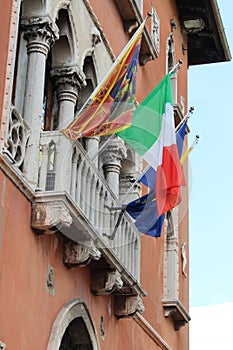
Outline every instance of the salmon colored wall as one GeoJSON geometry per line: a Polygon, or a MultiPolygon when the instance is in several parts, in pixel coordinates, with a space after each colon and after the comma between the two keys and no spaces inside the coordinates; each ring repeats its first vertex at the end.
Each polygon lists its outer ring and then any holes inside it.
{"type": "MultiPolygon", "coordinates": [[[[31,349],[36,350],[46,349],[53,323],[59,311],[66,303],[75,298],[85,301],[95,325],[101,349],[106,350],[132,349],[137,350],[153,348],[158,348],[155,344],[132,319],[117,319],[112,315],[113,301],[112,296],[94,296],[90,291],[90,267],[68,269],[62,262],[63,243],[61,236],[57,234],[51,235],[36,235],[30,228],[31,205],[20,192],[16,190],[10,180],[0,173],[1,187],[4,181],[6,185],[6,194],[0,192],[1,199],[5,201],[2,243],[2,256],[0,264],[1,277],[0,282],[0,322],[1,326],[0,335],[1,340],[7,343],[7,348],[12,349],[18,348],[27,350],[31,349]],[[55,269],[55,296],[50,295],[46,289],[46,275],[48,263],[55,269]],[[105,337],[101,339],[99,328],[101,315],[104,319],[105,337]],[[6,318],[10,320],[11,328],[9,322],[5,322],[6,318]],[[112,339],[112,332],[114,332],[114,343],[112,339]]],[[[146,307],[144,317],[162,334],[165,328],[165,321],[160,301],[161,297],[161,285],[155,285],[156,277],[161,282],[163,254],[163,239],[156,240],[145,237],[142,241],[143,248],[142,261],[142,284],[150,295],[143,300],[146,307]]]]}
{"type": "Polygon", "coordinates": [[[9,1],[5,1],[1,2],[0,21],[0,49],[1,47],[0,54],[0,78],[1,76],[0,83],[0,124],[1,126],[2,115],[3,105],[3,101],[4,95],[3,95],[5,83],[6,72],[7,64],[8,46],[9,42],[10,20],[12,4],[12,0],[7,0],[9,1]]]}

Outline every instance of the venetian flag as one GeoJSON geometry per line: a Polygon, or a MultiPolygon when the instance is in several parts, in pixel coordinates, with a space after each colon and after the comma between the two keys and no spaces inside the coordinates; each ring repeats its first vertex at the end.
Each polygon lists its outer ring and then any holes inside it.
{"type": "Polygon", "coordinates": [[[62,131],[69,139],[76,139],[82,137],[87,137],[109,135],[113,134],[130,126],[132,121],[133,110],[135,109],[135,96],[136,78],[141,40],[141,35],[143,31],[147,18],[142,23],[126,46],[120,54],[108,72],[90,96],[87,105],[70,124],[62,131]]]}
{"type": "Polygon", "coordinates": [[[117,135],[119,136],[147,162],[147,163],[157,171],[155,190],[158,213],[159,216],[178,205],[181,201],[180,192],[180,186],[185,185],[185,181],[176,143],[174,119],[172,99],[172,94],[170,82],[170,75],[166,75],[156,87],[145,99],[133,113],[132,124],[128,129],[118,132],[117,135]]]}

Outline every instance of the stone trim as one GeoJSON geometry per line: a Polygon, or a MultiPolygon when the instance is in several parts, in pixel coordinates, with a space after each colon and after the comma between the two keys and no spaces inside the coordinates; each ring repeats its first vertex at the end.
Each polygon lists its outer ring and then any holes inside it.
{"type": "Polygon", "coordinates": [[[95,14],[93,9],[90,4],[89,0],[83,0],[84,5],[85,5],[90,16],[93,22],[97,28],[100,34],[102,40],[113,62],[115,61],[116,57],[112,49],[108,40],[107,39],[106,35],[105,35],[103,30],[98,19],[95,14]]]}
{"type": "Polygon", "coordinates": [[[174,323],[174,329],[177,331],[191,320],[191,318],[181,301],[178,299],[164,299],[161,301],[164,309],[164,313],[165,317],[170,317],[173,319],[174,323]]]}
{"type": "Polygon", "coordinates": [[[137,312],[133,317],[134,320],[157,345],[163,350],[172,350],[172,349],[163,339],[159,334],[150,324],[141,314],[137,312]]]}
{"type": "Polygon", "coordinates": [[[17,47],[18,27],[19,20],[20,4],[21,2],[17,0],[13,0],[12,5],[11,17],[10,24],[9,43],[8,50],[8,54],[6,68],[6,75],[4,91],[3,98],[3,110],[1,111],[2,115],[2,120],[0,130],[0,149],[4,148],[4,143],[8,133],[8,124],[9,126],[8,119],[10,114],[11,104],[11,93],[14,75],[15,59],[16,51],[17,47]]]}
{"type": "Polygon", "coordinates": [[[83,320],[86,326],[93,346],[93,350],[98,350],[100,349],[99,345],[96,331],[91,317],[87,307],[83,301],[78,299],[74,299],[66,304],[59,312],[53,324],[48,344],[47,350],[59,350],[62,338],[67,328],[72,321],[76,318],[81,317],[83,320]]]}
{"type": "Polygon", "coordinates": [[[0,152],[0,168],[5,174],[13,183],[22,194],[31,202],[33,202],[33,200],[35,193],[34,191],[27,181],[26,181],[21,172],[17,167],[12,165],[8,159],[8,155],[3,150],[1,154],[0,152]]]}

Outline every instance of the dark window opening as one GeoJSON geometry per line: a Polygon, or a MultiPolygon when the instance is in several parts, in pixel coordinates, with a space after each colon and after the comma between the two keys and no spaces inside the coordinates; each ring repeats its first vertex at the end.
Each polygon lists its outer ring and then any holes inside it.
{"type": "Polygon", "coordinates": [[[63,336],[59,350],[93,350],[93,346],[86,326],[82,318],[78,317],[73,320],[69,325],[66,330],[63,336]]]}

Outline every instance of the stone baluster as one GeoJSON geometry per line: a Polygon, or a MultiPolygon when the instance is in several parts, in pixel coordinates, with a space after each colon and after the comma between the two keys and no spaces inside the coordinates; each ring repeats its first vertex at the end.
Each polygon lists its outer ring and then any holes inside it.
{"type": "Polygon", "coordinates": [[[90,204],[90,220],[92,224],[94,224],[95,216],[95,195],[96,183],[95,176],[92,176],[91,181],[91,187],[90,204]]]}
{"type": "Polygon", "coordinates": [[[91,160],[93,160],[94,165],[97,167],[98,167],[98,157],[99,141],[99,137],[88,137],[90,138],[85,138],[85,145],[86,151],[91,160]]]}
{"type": "Polygon", "coordinates": [[[40,135],[43,119],[43,106],[46,58],[51,46],[58,37],[58,30],[55,24],[48,18],[38,18],[22,19],[22,27],[24,31],[24,37],[27,41],[27,46],[28,60],[24,102],[23,113],[24,118],[30,128],[30,133],[24,165],[26,178],[36,187],[38,183],[39,146],[40,148],[40,135]]]}
{"type": "Polygon", "coordinates": [[[72,165],[71,182],[71,197],[75,200],[76,187],[77,175],[78,159],[78,157],[76,151],[74,151],[72,159],[72,165]]]}
{"type": "Polygon", "coordinates": [[[119,194],[119,178],[121,166],[122,159],[126,157],[126,148],[122,140],[121,140],[116,137],[115,137],[108,143],[102,155],[103,167],[106,180],[108,183],[111,189],[117,197],[119,194]]]}

